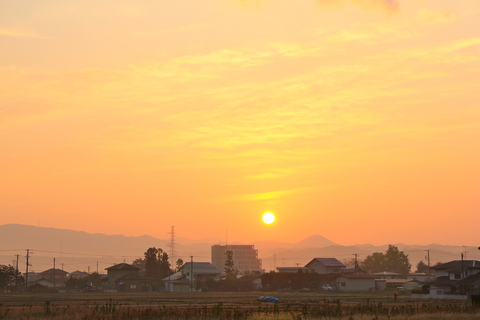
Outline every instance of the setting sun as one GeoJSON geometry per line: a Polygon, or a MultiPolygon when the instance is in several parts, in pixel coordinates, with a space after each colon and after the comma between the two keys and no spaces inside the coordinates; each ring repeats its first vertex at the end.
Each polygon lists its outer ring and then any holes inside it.
{"type": "Polygon", "coordinates": [[[265,224],[272,224],[275,220],[275,216],[274,214],[270,212],[267,212],[263,214],[262,219],[265,224]]]}

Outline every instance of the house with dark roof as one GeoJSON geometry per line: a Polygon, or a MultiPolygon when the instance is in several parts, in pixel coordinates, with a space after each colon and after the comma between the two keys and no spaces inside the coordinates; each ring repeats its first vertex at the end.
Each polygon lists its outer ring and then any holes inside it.
{"type": "Polygon", "coordinates": [[[165,290],[168,292],[192,292],[201,290],[202,287],[206,285],[208,281],[219,281],[222,274],[214,265],[208,262],[187,262],[174,274],[164,278],[162,280],[165,284],[165,290]]]}
{"type": "Polygon", "coordinates": [[[69,272],[63,271],[65,270],[51,268],[38,274],[39,277],[42,278],[58,283],[64,283],[68,280],[67,276],[69,272]]]}
{"type": "Polygon", "coordinates": [[[69,278],[74,279],[84,279],[88,277],[90,275],[86,272],[82,272],[84,271],[75,270],[77,271],[72,272],[69,274],[69,278]]]}
{"type": "Polygon", "coordinates": [[[139,292],[150,291],[152,286],[150,284],[150,279],[142,275],[137,272],[133,272],[121,277],[116,280],[116,285],[119,291],[130,292],[139,292]]]}
{"type": "Polygon", "coordinates": [[[107,270],[107,278],[102,279],[105,283],[105,287],[113,289],[113,288],[120,289],[118,280],[128,275],[133,274],[138,275],[140,270],[138,267],[125,263],[121,263],[104,269],[107,270]]]}
{"type": "Polygon", "coordinates": [[[68,279],[67,276],[68,272],[58,269],[52,268],[37,274],[33,277],[30,277],[28,283],[29,286],[38,285],[48,288],[61,289],[65,288],[65,283],[68,279]]]}
{"type": "Polygon", "coordinates": [[[254,273],[240,277],[238,280],[239,287],[241,291],[257,291],[262,289],[262,281],[261,277],[262,275],[259,271],[258,273],[254,273]]]}
{"type": "Polygon", "coordinates": [[[417,294],[412,294],[412,297],[417,298],[453,299],[460,300],[466,300],[470,294],[478,294],[480,291],[480,261],[476,260],[456,260],[437,265],[430,268],[434,271],[434,278],[426,282],[429,287],[429,293],[417,294]]]}
{"type": "Polygon", "coordinates": [[[306,269],[307,267],[310,272],[315,272],[319,274],[341,273],[342,271],[346,266],[338,260],[335,258],[315,258],[304,266],[306,269]]]}

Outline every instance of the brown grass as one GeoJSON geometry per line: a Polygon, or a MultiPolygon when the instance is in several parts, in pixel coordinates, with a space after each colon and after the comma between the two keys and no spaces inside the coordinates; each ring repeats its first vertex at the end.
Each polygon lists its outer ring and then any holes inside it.
{"type": "Polygon", "coordinates": [[[480,319],[480,310],[467,302],[449,301],[412,301],[407,294],[400,295],[397,303],[393,301],[392,293],[307,293],[285,292],[283,293],[196,293],[180,294],[164,293],[106,294],[98,293],[33,295],[35,294],[0,295],[0,320],[23,319],[50,319],[83,320],[89,319],[116,320],[182,319],[283,320],[321,319],[330,320],[392,320],[407,319],[411,320],[450,319],[480,319]],[[260,295],[272,295],[283,301],[279,304],[261,303],[254,300],[260,295]]]}

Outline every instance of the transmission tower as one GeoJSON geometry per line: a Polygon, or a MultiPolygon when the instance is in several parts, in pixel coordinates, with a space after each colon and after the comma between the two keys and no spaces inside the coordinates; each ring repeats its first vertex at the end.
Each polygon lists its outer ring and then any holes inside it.
{"type": "Polygon", "coordinates": [[[174,226],[171,227],[171,232],[167,233],[170,234],[170,242],[168,245],[170,248],[171,253],[170,258],[171,264],[173,268],[175,261],[174,262],[175,249],[175,233],[174,226]]]}

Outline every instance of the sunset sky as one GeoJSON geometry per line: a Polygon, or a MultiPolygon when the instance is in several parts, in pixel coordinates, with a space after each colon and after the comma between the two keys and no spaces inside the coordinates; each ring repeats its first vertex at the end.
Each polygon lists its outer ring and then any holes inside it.
{"type": "Polygon", "coordinates": [[[184,0],[180,1],[72,0],[16,1],[0,0],[0,224],[15,223],[132,236],[147,234],[164,239],[174,225],[178,236],[195,239],[208,238],[224,241],[228,230],[228,240],[244,242],[259,240],[295,242],[317,233],[339,244],[386,243],[479,245],[480,211],[480,0],[184,0]],[[268,210],[276,214],[275,224],[262,224],[261,215],[268,210]]]}

